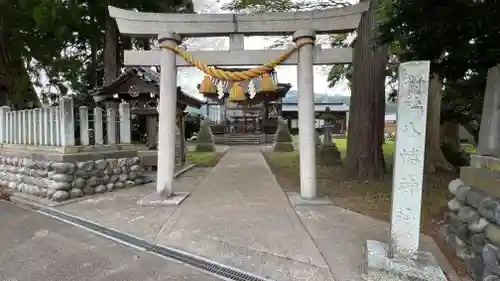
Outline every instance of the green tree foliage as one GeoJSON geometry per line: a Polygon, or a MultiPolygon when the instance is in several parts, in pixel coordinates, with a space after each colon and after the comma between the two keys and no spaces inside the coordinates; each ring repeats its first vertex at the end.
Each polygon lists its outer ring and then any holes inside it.
{"type": "MultiPolygon", "coordinates": [[[[69,92],[88,94],[94,87],[99,86],[102,76],[102,52],[104,45],[104,34],[108,5],[129,9],[153,12],[191,12],[193,7],[191,1],[175,0],[166,1],[154,0],[35,0],[0,1],[0,105],[10,104],[17,108],[22,108],[39,105],[39,100],[35,92],[34,86],[44,86],[41,99],[45,102],[55,98],[50,96],[54,94],[60,96],[65,95],[69,92]]],[[[144,40],[120,39],[120,47],[126,42],[139,42],[138,46],[144,45],[144,40]]]]}
{"type": "Polygon", "coordinates": [[[73,37],[71,27],[77,22],[72,13],[67,11],[68,5],[62,1],[50,0],[20,0],[16,1],[0,1],[0,101],[1,105],[10,104],[17,108],[24,108],[39,104],[35,91],[31,82],[31,75],[36,78],[39,74],[38,70],[43,69],[50,72],[56,72],[74,64],[62,57],[61,51],[73,37]]]}
{"type": "Polygon", "coordinates": [[[200,128],[202,120],[202,116],[200,114],[196,114],[188,113],[185,117],[185,135],[187,139],[191,138],[194,134],[200,130],[200,128]]]}
{"type": "MultiPolygon", "coordinates": [[[[456,0],[446,1],[414,0],[403,1],[399,0],[384,0],[379,13],[380,29],[380,40],[387,44],[393,44],[398,46],[397,55],[401,61],[416,60],[430,60],[432,77],[437,77],[434,83],[438,83],[437,91],[429,91],[429,104],[437,106],[440,99],[439,107],[429,108],[429,119],[435,120],[428,122],[425,169],[429,171],[434,161],[427,161],[431,158],[444,160],[444,157],[435,157],[443,150],[439,146],[438,131],[438,126],[428,127],[435,122],[447,123],[445,125],[461,123],[477,139],[487,73],[488,69],[500,62],[500,49],[497,43],[500,38],[500,19],[496,16],[500,9],[497,1],[490,0],[482,1],[468,1],[456,0]],[[435,119],[430,117],[434,112],[441,113],[435,119]]],[[[449,139],[445,136],[441,136],[442,140],[449,139]]],[[[454,145],[447,148],[459,147],[454,145]]]]}
{"type": "Polygon", "coordinates": [[[495,0],[475,1],[456,0],[446,1],[418,0],[385,0],[379,14],[382,22],[380,27],[381,41],[392,44],[396,43],[399,47],[399,56],[401,61],[414,60],[428,60],[432,62],[431,71],[441,76],[444,87],[442,109],[442,119],[458,121],[463,124],[479,123],[486,80],[487,70],[500,62],[500,19],[497,15],[500,10],[500,6],[495,0]]]}
{"type": "MultiPolygon", "coordinates": [[[[329,87],[334,87],[338,83],[345,79],[349,82],[349,88],[352,81],[352,64],[334,64],[330,70],[328,76],[329,87]]],[[[332,47],[349,47],[347,38],[348,34],[341,34],[339,35],[331,36],[331,42],[332,47]]]]}
{"type": "Polygon", "coordinates": [[[350,2],[343,0],[330,0],[308,1],[279,0],[232,0],[232,1],[224,5],[223,9],[237,12],[248,13],[277,12],[299,11],[310,10],[316,10],[334,7],[339,7],[348,6],[350,2]]]}

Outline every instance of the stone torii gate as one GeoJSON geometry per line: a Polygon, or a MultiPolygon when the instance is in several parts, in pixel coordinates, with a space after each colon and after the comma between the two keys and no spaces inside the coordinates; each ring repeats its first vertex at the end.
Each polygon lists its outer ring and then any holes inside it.
{"type": "MultiPolygon", "coordinates": [[[[143,66],[152,66],[159,65],[161,69],[161,82],[160,86],[158,168],[157,194],[170,198],[187,196],[174,193],[175,114],[177,77],[177,67],[192,66],[189,62],[174,53],[171,48],[180,45],[182,38],[230,36],[230,51],[187,51],[195,58],[210,66],[223,66],[262,65],[282,55],[283,50],[244,50],[244,36],[252,36],[293,35],[294,42],[299,45],[305,41],[314,42],[316,34],[326,34],[351,32],[357,29],[362,13],[368,9],[369,3],[364,2],[343,8],[336,8],[319,11],[284,13],[270,13],[250,15],[218,14],[174,14],[146,13],[125,10],[109,6],[110,16],[116,20],[120,34],[136,37],[156,37],[164,48],[151,51],[124,51],[124,65],[143,66]]],[[[317,195],[316,181],[314,93],[313,88],[313,65],[324,65],[352,63],[352,48],[342,48],[322,49],[307,43],[281,63],[281,65],[298,65],[298,105],[299,117],[301,196],[310,200],[317,195]]]]}
{"type": "MultiPolygon", "coordinates": [[[[298,65],[298,106],[299,116],[301,197],[311,200],[317,196],[316,179],[316,161],[315,120],[313,86],[313,65],[325,65],[339,63],[352,63],[352,48],[322,49],[314,46],[315,34],[343,33],[356,30],[362,15],[368,8],[369,2],[364,2],[344,8],[337,8],[318,11],[287,13],[272,13],[249,15],[217,14],[164,14],[135,12],[109,7],[110,16],[115,18],[120,32],[125,35],[137,37],[158,37],[162,49],[151,51],[125,51],[125,64],[138,66],[159,65],[161,69],[159,123],[158,173],[156,200],[179,204],[188,195],[174,193],[175,121],[176,106],[177,68],[194,65],[213,77],[217,71],[205,65],[220,66],[263,65],[281,56],[280,65],[298,65]],[[260,35],[293,35],[294,47],[285,57],[282,50],[244,50],[244,36],[256,36],[260,35]],[[230,51],[185,51],[177,47],[185,37],[211,37],[230,36],[230,51]],[[204,61],[205,66],[192,58],[204,61]]],[[[363,278],[370,280],[424,280],[441,281],[446,279],[432,254],[419,251],[420,217],[427,104],[427,90],[430,62],[407,62],[400,65],[400,93],[402,98],[398,100],[398,138],[396,146],[390,243],[386,244],[372,240],[367,241],[364,246],[363,278]]],[[[246,72],[238,74],[242,80],[249,79],[246,72]]],[[[269,69],[274,68],[275,62],[263,67],[269,69]]],[[[222,77],[228,81],[231,74],[225,73],[222,77]]],[[[245,95],[240,88],[239,95],[245,95]]]]}

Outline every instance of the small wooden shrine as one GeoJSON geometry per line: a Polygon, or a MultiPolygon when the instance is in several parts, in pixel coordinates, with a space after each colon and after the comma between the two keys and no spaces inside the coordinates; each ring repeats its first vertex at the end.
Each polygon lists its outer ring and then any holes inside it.
{"type": "MultiPolygon", "coordinates": [[[[207,99],[207,110],[206,114],[209,120],[213,121],[212,128],[213,133],[217,135],[228,134],[275,134],[278,123],[278,117],[281,113],[281,100],[291,88],[291,84],[278,83],[276,72],[273,70],[265,74],[258,77],[243,81],[238,82],[226,81],[219,81],[207,75],[199,86],[199,90],[207,99]],[[217,110],[219,112],[215,122],[211,117],[211,110],[217,110]]],[[[236,69],[232,68],[223,70],[234,72],[240,72],[248,69],[236,69]]]]}
{"type": "MultiPolygon", "coordinates": [[[[158,109],[160,77],[159,73],[149,68],[141,67],[127,67],[118,78],[96,90],[92,95],[95,101],[104,105],[106,109],[112,107],[117,107],[120,102],[127,101],[130,105],[134,123],[139,127],[139,131],[143,133],[146,137],[146,144],[151,148],[155,148],[157,143],[158,127],[158,109]]],[[[181,88],[177,86],[177,114],[178,126],[180,130],[180,139],[184,139],[184,111],[188,105],[195,108],[200,108],[204,102],[183,92],[181,88]]]]}

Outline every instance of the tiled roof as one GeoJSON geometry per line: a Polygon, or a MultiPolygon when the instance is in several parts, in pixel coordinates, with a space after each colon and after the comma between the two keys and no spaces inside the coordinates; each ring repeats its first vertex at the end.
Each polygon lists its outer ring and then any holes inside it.
{"type": "MultiPolygon", "coordinates": [[[[110,82],[95,90],[93,95],[97,95],[108,92],[113,92],[113,88],[119,85],[127,79],[132,75],[133,75],[139,78],[147,84],[149,84],[155,88],[159,91],[160,81],[160,73],[157,72],[148,67],[126,67],[120,76],[114,80],[110,82]]],[[[194,96],[188,94],[183,91],[178,86],[178,89],[182,95],[189,99],[201,104],[205,102],[194,96]]]]}

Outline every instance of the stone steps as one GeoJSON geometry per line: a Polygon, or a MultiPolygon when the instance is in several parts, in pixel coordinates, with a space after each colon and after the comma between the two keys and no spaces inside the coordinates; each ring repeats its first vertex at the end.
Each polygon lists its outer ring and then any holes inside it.
{"type": "Polygon", "coordinates": [[[214,141],[216,144],[233,145],[257,145],[270,144],[274,143],[275,135],[253,134],[227,134],[223,135],[214,135],[214,141]]]}
{"type": "Polygon", "coordinates": [[[229,145],[259,145],[261,144],[261,140],[264,136],[259,134],[251,135],[253,134],[244,135],[243,133],[242,135],[236,134],[232,134],[228,136],[229,141],[229,145]]]}

